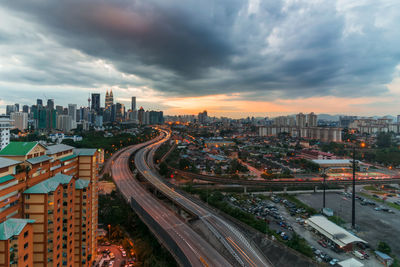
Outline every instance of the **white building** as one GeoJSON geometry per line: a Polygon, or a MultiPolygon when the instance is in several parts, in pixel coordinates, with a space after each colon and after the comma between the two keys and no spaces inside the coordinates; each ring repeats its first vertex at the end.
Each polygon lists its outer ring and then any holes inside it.
{"type": "Polygon", "coordinates": [[[72,128],[72,117],[68,115],[58,115],[57,118],[57,129],[62,130],[64,132],[70,132],[72,128]]]}
{"type": "Polygon", "coordinates": [[[10,143],[10,130],[12,126],[11,123],[12,122],[8,116],[0,116],[0,151],[10,143]]]}
{"type": "Polygon", "coordinates": [[[16,128],[22,131],[28,128],[28,113],[22,112],[13,112],[10,117],[13,122],[11,124],[16,128]]]}

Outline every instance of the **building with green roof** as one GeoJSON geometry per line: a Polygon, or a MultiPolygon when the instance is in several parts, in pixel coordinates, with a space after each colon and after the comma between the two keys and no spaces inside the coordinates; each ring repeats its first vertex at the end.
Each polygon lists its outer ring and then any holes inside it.
{"type": "Polygon", "coordinates": [[[73,177],[71,176],[66,175],[58,173],[55,176],[44,181],[29,188],[22,193],[27,194],[47,194],[51,192],[54,192],[60,184],[64,185],[69,183],[73,177]]]}
{"type": "Polygon", "coordinates": [[[28,223],[33,223],[36,221],[31,219],[25,219],[11,218],[9,219],[8,219],[2,223],[0,223],[0,240],[7,240],[14,236],[19,235],[24,228],[28,223]]]}

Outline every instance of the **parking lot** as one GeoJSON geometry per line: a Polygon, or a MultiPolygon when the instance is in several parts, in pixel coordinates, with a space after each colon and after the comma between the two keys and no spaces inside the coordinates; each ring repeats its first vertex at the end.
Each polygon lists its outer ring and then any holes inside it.
{"type": "Polygon", "coordinates": [[[98,249],[99,253],[101,256],[100,260],[97,262],[95,266],[102,267],[115,267],[134,266],[134,263],[129,264],[129,260],[126,257],[126,251],[124,255],[123,254],[124,250],[120,247],[116,245],[100,245],[98,249]]]}
{"type": "MultiPolygon", "coordinates": [[[[365,204],[361,205],[361,199],[356,199],[356,225],[360,228],[356,235],[368,242],[372,247],[376,247],[379,241],[384,241],[391,247],[393,254],[400,255],[400,244],[397,237],[400,235],[400,212],[392,208],[386,207],[388,211],[390,209],[394,212],[391,213],[378,208],[385,208],[385,206],[377,203],[373,204],[365,204]],[[377,207],[379,210],[375,210],[377,207]]],[[[346,226],[349,226],[351,222],[351,198],[350,194],[346,195],[338,193],[326,193],[326,207],[333,209],[334,213],[344,220],[346,222],[346,226]]],[[[311,194],[301,194],[297,195],[297,198],[306,204],[318,210],[322,209],[322,193],[315,193],[311,194]]]]}

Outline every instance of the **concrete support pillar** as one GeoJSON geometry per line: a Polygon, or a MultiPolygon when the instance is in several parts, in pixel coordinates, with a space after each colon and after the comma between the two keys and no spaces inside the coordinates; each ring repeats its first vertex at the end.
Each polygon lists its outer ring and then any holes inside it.
{"type": "Polygon", "coordinates": [[[244,186],[244,193],[247,194],[247,188],[248,187],[244,186]]]}
{"type": "Polygon", "coordinates": [[[287,191],[287,186],[285,186],[284,188],[284,192],[286,195],[287,191]]]}
{"type": "Polygon", "coordinates": [[[314,193],[316,193],[318,188],[318,186],[314,186],[314,193]]]}

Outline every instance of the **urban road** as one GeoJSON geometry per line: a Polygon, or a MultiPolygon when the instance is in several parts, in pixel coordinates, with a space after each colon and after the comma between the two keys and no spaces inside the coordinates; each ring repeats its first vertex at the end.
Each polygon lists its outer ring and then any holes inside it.
{"type": "MultiPolygon", "coordinates": [[[[183,253],[186,261],[182,261],[182,258],[178,257],[172,253],[180,264],[186,266],[232,266],[229,262],[217,252],[214,248],[195,232],[173,212],[168,209],[141,185],[133,176],[129,167],[129,160],[131,155],[141,148],[163,138],[159,137],[155,139],[138,145],[132,146],[124,150],[115,157],[111,168],[113,178],[118,188],[128,202],[132,197],[140,205],[143,210],[157,222],[159,226],[163,229],[175,243],[183,253]]],[[[158,239],[169,249],[168,242],[158,239]]],[[[160,233],[153,229],[149,224],[150,228],[156,236],[160,233]]]]}
{"type": "MultiPolygon", "coordinates": [[[[179,206],[197,216],[220,241],[238,262],[234,265],[243,266],[255,267],[258,266],[273,266],[270,262],[238,229],[225,219],[218,216],[211,211],[204,208],[193,202],[166,185],[155,169],[153,163],[153,157],[156,150],[162,143],[168,140],[170,136],[170,132],[164,132],[164,137],[160,140],[150,144],[141,149],[136,153],[134,161],[137,169],[144,177],[148,181],[160,192],[179,206]]],[[[218,260],[213,260],[219,264],[211,264],[212,266],[221,265],[218,260]]]]}

